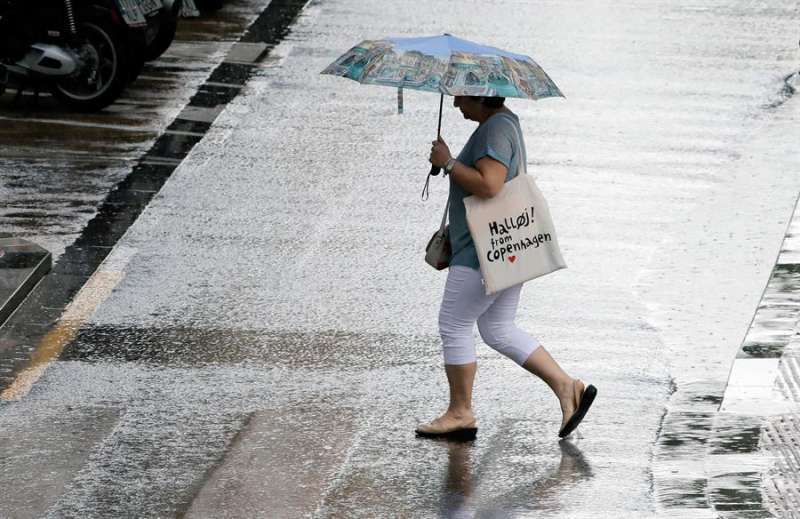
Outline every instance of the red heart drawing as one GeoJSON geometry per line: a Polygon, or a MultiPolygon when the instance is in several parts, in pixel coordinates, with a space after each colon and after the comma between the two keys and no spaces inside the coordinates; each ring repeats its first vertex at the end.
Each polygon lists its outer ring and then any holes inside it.
{"type": "Polygon", "coordinates": [[[511,263],[512,263],[516,260],[516,256],[509,256],[508,258],[511,263]]]}

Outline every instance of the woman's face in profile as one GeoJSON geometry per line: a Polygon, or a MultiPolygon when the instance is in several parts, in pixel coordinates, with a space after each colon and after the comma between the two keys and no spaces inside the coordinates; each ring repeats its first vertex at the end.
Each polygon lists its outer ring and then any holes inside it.
{"type": "Polygon", "coordinates": [[[454,106],[460,109],[465,119],[477,121],[482,105],[477,97],[463,96],[454,96],[454,106]]]}

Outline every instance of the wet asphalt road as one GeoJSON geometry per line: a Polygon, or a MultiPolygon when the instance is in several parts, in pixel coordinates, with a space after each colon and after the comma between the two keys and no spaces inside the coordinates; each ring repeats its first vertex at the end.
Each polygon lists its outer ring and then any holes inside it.
{"type": "MultiPolygon", "coordinates": [[[[797,100],[783,94],[783,77],[797,70],[796,6],[791,3],[701,2],[692,6],[607,2],[578,7],[571,3],[464,2],[462,12],[445,12],[428,2],[311,1],[289,35],[178,169],[116,247],[64,318],[65,350],[16,400],[0,403],[0,517],[188,516],[203,517],[713,517],[703,488],[693,493],[684,467],[706,453],[687,405],[715,406],[774,261],[800,184],[793,136],[798,122],[797,100]],[[434,97],[407,91],[405,114],[397,116],[394,91],[316,75],[334,58],[362,38],[446,32],[532,54],[565,92],[567,100],[508,103],[522,117],[532,170],[547,194],[570,269],[527,285],[517,322],[538,336],[568,371],[599,386],[600,397],[575,439],[557,443],[558,407],[543,385],[481,345],[475,397],[481,435],[472,446],[415,440],[412,427],[442,410],[446,392],[435,319],[444,277],[425,266],[420,255],[446,197],[443,182],[434,182],[429,203],[418,201],[438,107],[434,97]]],[[[474,127],[450,109],[443,122],[444,139],[457,149],[474,127]]]]}
{"type": "MultiPolygon", "coordinates": [[[[203,11],[200,17],[181,19],[175,41],[164,55],[155,61],[147,63],[137,80],[128,86],[120,99],[101,113],[81,114],[66,110],[45,92],[36,100],[30,90],[18,101],[12,89],[0,98],[0,234],[35,240],[58,259],[95,215],[109,191],[126,177],[139,159],[183,109],[249,25],[269,2],[265,0],[230,0],[220,11],[203,11]]],[[[170,156],[152,157],[154,163],[160,158],[169,162],[170,156]]]]}

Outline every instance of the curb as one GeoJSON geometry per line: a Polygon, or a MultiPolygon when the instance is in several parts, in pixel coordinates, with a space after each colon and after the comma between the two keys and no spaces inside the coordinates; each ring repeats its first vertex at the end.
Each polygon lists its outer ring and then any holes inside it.
{"type": "Polygon", "coordinates": [[[15,238],[0,238],[0,327],[4,324],[39,282],[52,269],[52,258],[50,252],[29,241],[15,238]]]}
{"type": "Polygon", "coordinates": [[[799,195],[768,282],[732,366],[727,383],[704,381],[686,384],[673,395],[654,449],[653,480],[655,499],[661,516],[685,519],[759,519],[776,518],[800,519],[800,199],[799,195]]]}
{"type": "Polygon", "coordinates": [[[777,517],[796,519],[800,517],[800,198],[796,205],[777,260],[733,367],[720,409],[721,413],[746,415],[761,422],[758,451],[769,463],[761,475],[763,497],[768,510],[777,517]]]}

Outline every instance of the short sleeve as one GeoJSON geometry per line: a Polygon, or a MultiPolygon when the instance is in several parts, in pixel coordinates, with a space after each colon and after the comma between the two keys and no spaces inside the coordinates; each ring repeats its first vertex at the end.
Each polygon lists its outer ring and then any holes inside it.
{"type": "Polygon", "coordinates": [[[475,163],[482,158],[487,156],[503,164],[506,168],[510,168],[513,155],[513,130],[512,123],[501,117],[496,117],[487,122],[485,130],[478,135],[473,147],[473,151],[472,155],[475,163]]]}

